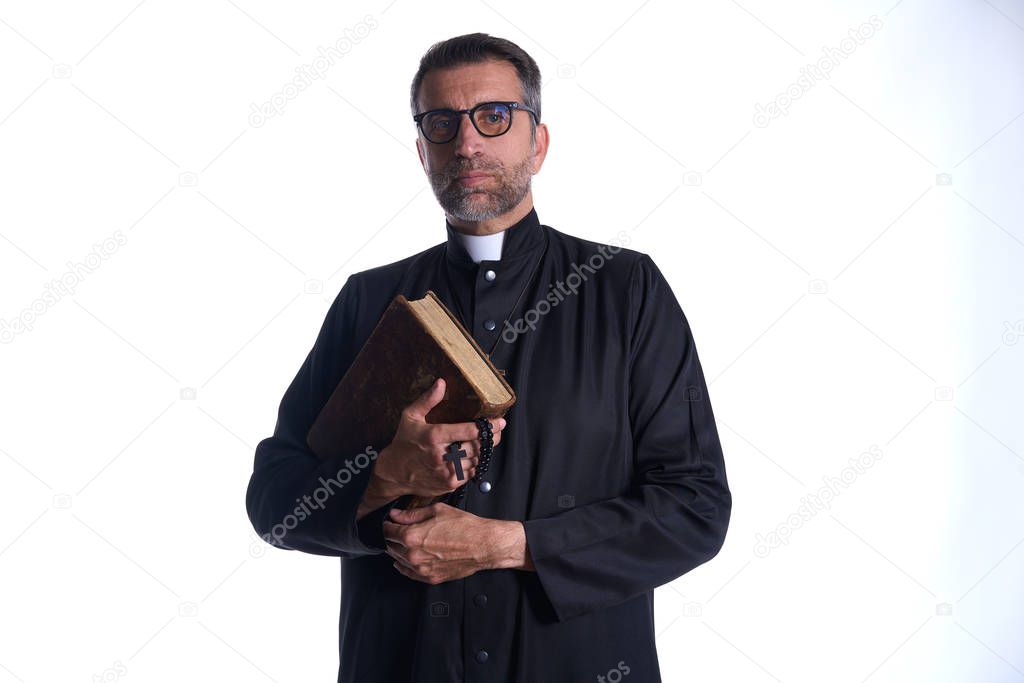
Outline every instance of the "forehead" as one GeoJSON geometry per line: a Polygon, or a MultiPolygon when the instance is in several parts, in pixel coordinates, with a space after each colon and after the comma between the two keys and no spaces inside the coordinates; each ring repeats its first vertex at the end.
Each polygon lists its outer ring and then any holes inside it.
{"type": "Polygon", "coordinates": [[[420,111],[439,108],[449,108],[458,109],[469,108],[480,102],[489,101],[522,101],[522,92],[515,67],[510,62],[493,60],[480,63],[461,65],[444,69],[433,70],[427,73],[422,81],[419,93],[420,111]]]}

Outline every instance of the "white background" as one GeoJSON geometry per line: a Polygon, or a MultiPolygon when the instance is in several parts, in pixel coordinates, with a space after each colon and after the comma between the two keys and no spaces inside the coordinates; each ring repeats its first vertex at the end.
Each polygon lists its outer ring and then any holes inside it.
{"type": "MultiPolygon", "coordinates": [[[[1024,372],[1024,85],[1024,7],[1011,0],[824,2],[433,3],[398,0],[367,3],[133,0],[103,3],[0,3],[0,533],[0,681],[332,681],[337,673],[338,560],[270,549],[255,538],[244,512],[244,494],[256,442],[272,433],[279,400],[316,336],[328,305],[350,273],[397,260],[444,240],[444,221],[415,154],[407,91],[421,54],[435,41],[477,29],[514,40],[538,60],[544,76],[542,119],[551,127],[551,152],[533,187],[540,220],[564,232],[608,243],[622,230],[663,269],[692,325],[723,442],[734,505],[727,542],[717,558],[656,591],[658,646],[665,681],[1024,681],[1024,429],[1020,426],[1024,372]],[[324,49],[345,37],[358,37],[318,80],[256,126],[250,108],[269,100],[324,49]],[[874,15],[880,28],[839,59],[828,79],[797,79],[874,15]],[[807,519],[791,516],[873,446],[878,455],[807,519]],[[794,85],[787,114],[755,122],[755,112],[794,85]],[[74,291],[45,302],[48,282],[72,280],[74,291]],[[117,247],[100,259],[89,255],[107,239],[117,247]],[[781,529],[785,545],[758,545],[781,529]]],[[[594,653],[615,663],[628,653],[594,653]]]]}

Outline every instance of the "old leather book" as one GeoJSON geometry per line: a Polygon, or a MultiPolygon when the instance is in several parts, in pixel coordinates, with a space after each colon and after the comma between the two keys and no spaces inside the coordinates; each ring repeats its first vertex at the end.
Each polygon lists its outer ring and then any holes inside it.
{"type": "MultiPolygon", "coordinates": [[[[494,367],[487,355],[464,327],[431,290],[422,299],[409,300],[399,293],[391,302],[307,433],[307,444],[318,457],[325,459],[344,454],[353,457],[371,447],[379,451],[390,443],[396,432],[402,410],[430,387],[438,376],[446,382],[445,397],[426,414],[427,423],[467,422],[479,417],[493,419],[503,415],[515,402],[516,397],[503,372],[494,367]]],[[[407,509],[430,504],[444,497],[428,498],[413,496],[407,509]]]]}

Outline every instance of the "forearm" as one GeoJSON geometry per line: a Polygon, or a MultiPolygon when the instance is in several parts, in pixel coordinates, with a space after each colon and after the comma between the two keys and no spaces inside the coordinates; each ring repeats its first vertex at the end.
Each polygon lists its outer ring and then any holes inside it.
{"type": "Polygon", "coordinates": [[[269,543],[278,547],[323,555],[358,557],[382,550],[379,543],[369,547],[364,543],[356,523],[355,514],[368,482],[369,473],[364,470],[362,482],[357,475],[346,480],[343,461],[332,459],[321,462],[301,447],[294,438],[271,437],[258,444],[254,471],[250,479],[246,500],[247,513],[256,533],[269,543]]]}

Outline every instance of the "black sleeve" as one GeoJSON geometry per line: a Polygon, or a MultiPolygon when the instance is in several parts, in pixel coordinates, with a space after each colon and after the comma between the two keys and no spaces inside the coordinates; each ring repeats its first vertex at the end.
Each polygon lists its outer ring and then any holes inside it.
{"type": "Polygon", "coordinates": [[[273,435],[261,441],[256,448],[254,467],[246,494],[247,513],[256,532],[267,542],[278,547],[317,554],[351,558],[383,553],[385,549],[382,524],[390,508],[402,502],[400,498],[356,520],[356,512],[370,479],[378,452],[385,444],[371,446],[362,454],[346,454],[322,462],[308,447],[305,437],[314,420],[358,351],[354,337],[357,312],[362,304],[360,286],[355,277],[350,276],[330,308],[314,345],[282,398],[273,435]]]}
{"type": "Polygon", "coordinates": [[[687,321],[668,284],[649,256],[643,254],[632,277],[630,301],[635,314],[629,358],[629,414],[633,438],[634,483],[628,494],[581,506],[549,517],[524,521],[528,547],[539,579],[560,621],[619,603],[670,581],[714,557],[723,544],[731,513],[731,499],[720,442],[694,340],[687,321]]]}

